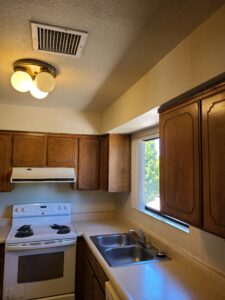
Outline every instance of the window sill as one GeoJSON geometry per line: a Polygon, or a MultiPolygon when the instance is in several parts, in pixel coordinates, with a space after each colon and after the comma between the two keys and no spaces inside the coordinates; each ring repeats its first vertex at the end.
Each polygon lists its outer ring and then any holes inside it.
{"type": "Polygon", "coordinates": [[[189,228],[185,226],[183,226],[177,223],[167,219],[162,216],[156,214],[147,210],[143,209],[137,209],[141,212],[156,219],[169,225],[173,227],[186,233],[190,233],[190,228],[189,228]]]}

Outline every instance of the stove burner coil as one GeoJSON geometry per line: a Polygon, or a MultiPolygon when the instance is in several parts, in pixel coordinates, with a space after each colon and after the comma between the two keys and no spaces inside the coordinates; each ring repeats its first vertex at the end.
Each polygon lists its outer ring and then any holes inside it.
{"type": "Polygon", "coordinates": [[[70,228],[68,226],[62,225],[54,224],[50,226],[52,227],[50,228],[58,230],[57,233],[58,234],[66,234],[70,232],[70,228]]]}
{"type": "Polygon", "coordinates": [[[31,225],[25,225],[21,226],[18,230],[17,228],[17,234],[16,232],[15,237],[19,238],[28,237],[33,235],[33,230],[31,229],[31,225]]]}

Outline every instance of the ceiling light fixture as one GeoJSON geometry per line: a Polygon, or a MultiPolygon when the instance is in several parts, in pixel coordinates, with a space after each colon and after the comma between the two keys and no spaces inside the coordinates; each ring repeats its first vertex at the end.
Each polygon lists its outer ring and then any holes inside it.
{"type": "Polygon", "coordinates": [[[14,72],[11,78],[11,83],[14,89],[20,92],[26,92],[30,91],[32,96],[38,99],[44,99],[48,94],[50,92],[55,88],[56,69],[51,65],[42,61],[37,60],[33,59],[22,59],[17,61],[13,64],[14,72]]]}

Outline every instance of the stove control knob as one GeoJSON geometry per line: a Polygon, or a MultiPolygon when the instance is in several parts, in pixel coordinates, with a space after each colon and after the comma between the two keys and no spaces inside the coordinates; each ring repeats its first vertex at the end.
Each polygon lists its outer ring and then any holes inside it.
{"type": "Polygon", "coordinates": [[[21,208],[21,211],[24,212],[24,208],[21,208]]]}
{"type": "Polygon", "coordinates": [[[64,206],[64,210],[67,210],[67,206],[64,206]]]}

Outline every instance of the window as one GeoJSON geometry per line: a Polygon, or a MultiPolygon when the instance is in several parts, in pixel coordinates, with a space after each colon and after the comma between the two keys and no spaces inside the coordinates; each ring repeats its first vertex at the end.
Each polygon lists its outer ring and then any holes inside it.
{"type": "Polygon", "coordinates": [[[144,150],[143,152],[144,154],[143,160],[144,166],[144,182],[143,195],[145,207],[156,210],[156,211],[160,211],[160,207],[159,186],[159,138],[155,138],[151,139],[142,141],[143,146],[144,150]]]}
{"type": "Polygon", "coordinates": [[[164,222],[168,223],[185,231],[190,232],[186,228],[190,227],[186,223],[163,214],[160,209],[160,142],[159,137],[155,129],[155,132],[149,135],[145,134],[139,137],[134,136],[132,144],[132,199],[133,207],[138,209],[164,222]]]}

